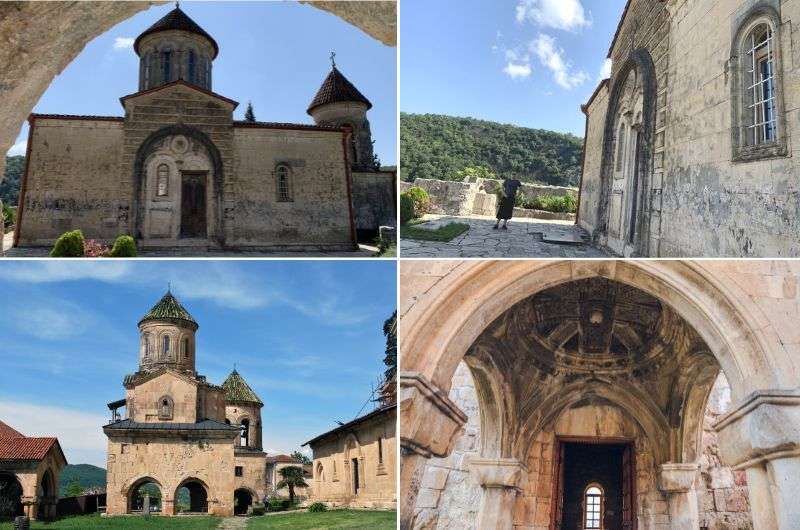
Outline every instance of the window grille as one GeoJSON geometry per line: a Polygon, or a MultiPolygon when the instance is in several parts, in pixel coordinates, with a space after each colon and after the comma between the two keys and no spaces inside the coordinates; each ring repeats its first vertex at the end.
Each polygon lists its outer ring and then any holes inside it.
{"type": "Polygon", "coordinates": [[[602,490],[596,486],[590,486],[585,493],[585,504],[584,529],[587,530],[599,530],[603,527],[601,526],[602,512],[602,490]]]}
{"type": "Polygon", "coordinates": [[[773,47],[773,33],[769,25],[763,24],[754,29],[747,41],[749,48],[747,52],[748,78],[750,82],[747,88],[747,96],[750,100],[746,108],[746,114],[748,121],[746,138],[749,145],[755,146],[775,142],[777,138],[778,116],[776,110],[775,70],[775,57],[773,47]]]}
{"type": "Polygon", "coordinates": [[[291,202],[291,196],[289,178],[289,168],[284,165],[280,165],[276,170],[277,180],[278,202],[291,202]]]}

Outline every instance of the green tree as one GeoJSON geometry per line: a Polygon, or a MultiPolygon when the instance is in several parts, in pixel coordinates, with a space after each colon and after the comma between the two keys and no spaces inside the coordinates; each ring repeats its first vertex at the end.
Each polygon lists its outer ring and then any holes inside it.
{"type": "Polygon", "coordinates": [[[386,338],[386,342],[384,363],[387,367],[385,374],[385,378],[387,382],[394,381],[396,377],[397,365],[397,312],[395,311],[390,318],[385,321],[383,327],[383,332],[386,338]]]}
{"type": "Polygon", "coordinates": [[[256,118],[254,114],[253,107],[251,102],[248,102],[248,105],[245,114],[244,120],[247,122],[252,122],[250,123],[256,122],[256,118]]]}
{"type": "Polygon", "coordinates": [[[478,167],[467,167],[457,172],[456,175],[458,180],[464,180],[468,177],[473,177],[487,179],[497,179],[497,175],[489,168],[484,166],[480,166],[478,167]]]}
{"type": "Polygon", "coordinates": [[[306,465],[311,465],[312,463],[311,459],[307,456],[299,451],[293,451],[290,456],[296,460],[306,465]]]}
{"type": "Polygon", "coordinates": [[[282,480],[280,480],[276,486],[277,491],[287,487],[289,491],[290,503],[294,505],[295,499],[295,488],[304,488],[309,486],[304,479],[303,468],[296,466],[287,466],[279,470],[282,480]]]}
{"type": "Polygon", "coordinates": [[[71,481],[67,486],[64,492],[64,497],[75,497],[80,496],[83,492],[83,488],[77,478],[71,481]]]}

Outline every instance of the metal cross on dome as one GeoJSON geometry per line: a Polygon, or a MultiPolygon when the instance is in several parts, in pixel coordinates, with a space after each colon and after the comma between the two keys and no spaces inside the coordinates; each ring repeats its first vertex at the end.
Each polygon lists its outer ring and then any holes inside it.
{"type": "Polygon", "coordinates": [[[332,67],[336,68],[335,59],[336,53],[335,51],[331,51],[330,59],[332,64],[332,67]]]}

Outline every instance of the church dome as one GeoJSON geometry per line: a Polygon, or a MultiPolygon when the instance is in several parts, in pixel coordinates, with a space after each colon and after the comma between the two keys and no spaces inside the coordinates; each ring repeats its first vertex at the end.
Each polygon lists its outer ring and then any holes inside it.
{"type": "Polygon", "coordinates": [[[243,403],[254,404],[260,407],[263,403],[239,373],[234,369],[233,371],[223,383],[222,387],[225,391],[225,398],[228,403],[243,403]]]}
{"type": "Polygon", "coordinates": [[[215,40],[204,30],[178,7],[177,7],[160,19],[138,36],[134,43],[134,51],[141,56],[139,48],[140,43],[143,38],[149,35],[161,32],[173,30],[189,32],[203,37],[209,41],[214,50],[213,59],[218,55],[219,48],[215,40]]]}
{"type": "Polygon", "coordinates": [[[169,290],[153,308],[139,320],[139,325],[147,321],[170,320],[186,321],[195,331],[199,326],[189,313],[172,294],[169,290]]]}
{"type": "Polygon", "coordinates": [[[372,108],[372,104],[334,65],[331,71],[322,84],[313,100],[307,110],[308,114],[312,114],[315,109],[321,106],[333,103],[348,102],[353,102],[365,104],[368,110],[372,108]]]}

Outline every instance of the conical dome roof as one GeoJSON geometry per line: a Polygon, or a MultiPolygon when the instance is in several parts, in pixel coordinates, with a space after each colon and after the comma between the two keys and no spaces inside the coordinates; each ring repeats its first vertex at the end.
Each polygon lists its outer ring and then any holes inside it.
{"type": "Polygon", "coordinates": [[[213,60],[218,54],[219,49],[215,40],[204,30],[178,7],[176,7],[138,36],[134,43],[134,49],[139,55],[139,43],[145,36],[162,31],[175,30],[187,31],[201,36],[209,40],[214,49],[214,53],[213,60]]]}
{"type": "Polygon", "coordinates": [[[139,321],[139,324],[146,321],[155,320],[175,319],[187,321],[193,325],[195,329],[199,326],[189,313],[177,300],[169,290],[153,308],[139,321]]]}
{"type": "Polygon", "coordinates": [[[252,403],[263,407],[263,403],[238,372],[234,369],[222,385],[225,392],[226,402],[252,403]]]}
{"type": "Polygon", "coordinates": [[[333,65],[332,70],[322,84],[315,97],[307,111],[310,115],[312,110],[322,105],[339,102],[360,102],[366,104],[368,109],[372,108],[372,103],[333,65]]]}

